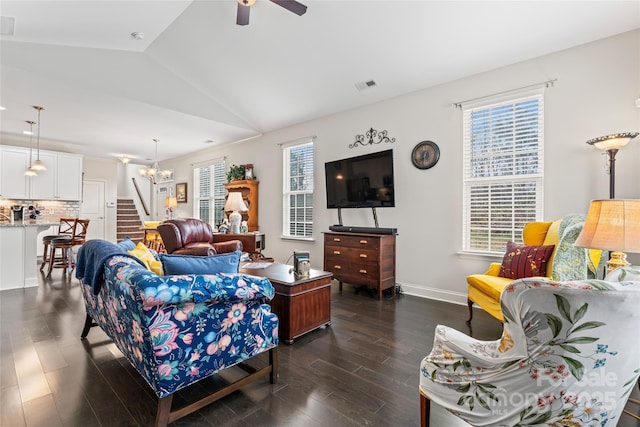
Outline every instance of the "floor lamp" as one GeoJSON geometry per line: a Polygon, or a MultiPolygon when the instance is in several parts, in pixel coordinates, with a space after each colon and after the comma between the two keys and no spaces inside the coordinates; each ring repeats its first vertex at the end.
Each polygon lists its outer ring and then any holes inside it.
{"type": "Polygon", "coordinates": [[[610,183],[609,184],[609,199],[615,199],[615,158],[618,150],[626,145],[640,133],[636,132],[624,132],[626,133],[621,133],[609,135],[592,139],[587,141],[587,144],[592,145],[599,149],[604,150],[608,153],[610,183]]]}

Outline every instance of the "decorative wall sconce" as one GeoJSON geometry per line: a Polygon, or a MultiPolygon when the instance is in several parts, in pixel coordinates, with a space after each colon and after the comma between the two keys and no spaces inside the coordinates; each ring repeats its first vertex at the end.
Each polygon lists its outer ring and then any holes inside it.
{"type": "Polygon", "coordinates": [[[356,135],[354,143],[349,145],[349,148],[354,148],[360,145],[364,146],[369,145],[379,144],[383,142],[386,143],[394,143],[396,138],[390,138],[389,139],[387,129],[379,132],[371,127],[364,135],[356,135]],[[364,139],[368,138],[368,140],[364,139]]]}

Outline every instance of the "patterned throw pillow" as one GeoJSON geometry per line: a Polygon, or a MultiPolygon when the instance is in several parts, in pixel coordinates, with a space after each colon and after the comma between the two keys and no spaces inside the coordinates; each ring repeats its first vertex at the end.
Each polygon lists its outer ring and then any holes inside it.
{"type": "Polygon", "coordinates": [[[514,242],[509,242],[502,263],[499,276],[512,279],[539,276],[546,277],[547,267],[547,263],[554,249],[554,245],[540,246],[528,246],[515,244],[514,242]]]}

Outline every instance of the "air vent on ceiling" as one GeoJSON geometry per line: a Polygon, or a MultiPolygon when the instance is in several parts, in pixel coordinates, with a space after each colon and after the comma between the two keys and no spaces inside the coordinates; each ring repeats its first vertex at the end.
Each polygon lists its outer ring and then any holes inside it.
{"type": "Polygon", "coordinates": [[[0,16],[0,35],[3,36],[13,36],[14,34],[15,21],[15,17],[0,16]]]}
{"type": "Polygon", "coordinates": [[[357,83],[355,84],[356,88],[360,91],[374,87],[377,85],[375,81],[373,80],[368,80],[363,82],[357,83]]]}

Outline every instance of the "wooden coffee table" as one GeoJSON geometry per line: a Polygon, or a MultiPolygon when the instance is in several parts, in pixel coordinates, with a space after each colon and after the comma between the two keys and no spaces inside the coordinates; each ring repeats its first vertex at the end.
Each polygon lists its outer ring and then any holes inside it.
{"type": "Polygon", "coordinates": [[[323,326],[331,325],[331,283],[333,274],[325,271],[311,269],[308,277],[300,278],[295,276],[290,265],[274,263],[263,269],[253,269],[245,268],[241,265],[240,272],[251,275],[268,278],[271,282],[275,289],[275,295],[271,302],[272,311],[278,316],[280,321],[279,330],[279,336],[288,344],[292,344],[297,337],[323,326]]]}

